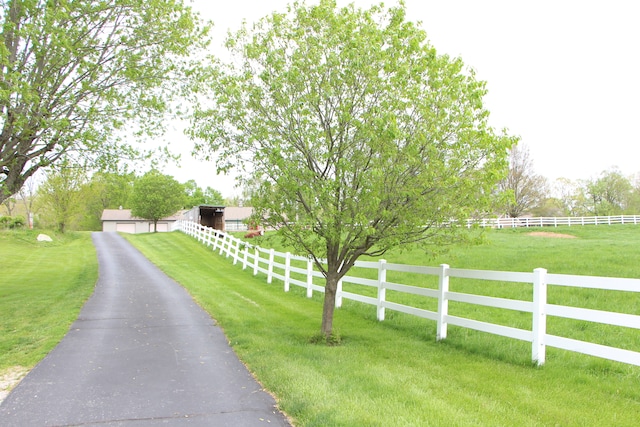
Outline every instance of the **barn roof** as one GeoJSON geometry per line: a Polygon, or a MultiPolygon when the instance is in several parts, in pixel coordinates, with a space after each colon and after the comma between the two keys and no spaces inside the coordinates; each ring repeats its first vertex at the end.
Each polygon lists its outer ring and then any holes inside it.
{"type": "MultiPolygon", "coordinates": [[[[131,216],[131,209],[104,209],[101,218],[102,221],[133,221],[137,220],[142,221],[146,219],[131,216]]],[[[179,211],[174,214],[170,216],[161,219],[164,220],[174,221],[182,218],[183,211],[179,211]]]]}
{"type": "Polygon", "coordinates": [[[249,218],[253,212],[253,207],[225,207],[225,220],[243,220],[249,218]]]}

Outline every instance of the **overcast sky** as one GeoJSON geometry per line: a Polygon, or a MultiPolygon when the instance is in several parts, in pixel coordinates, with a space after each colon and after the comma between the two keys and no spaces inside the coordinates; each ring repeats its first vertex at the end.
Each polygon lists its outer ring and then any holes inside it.
{"type": "MultiPolygon", "coordinates": [[[[431,43],[438,52],[461,57],[465,64],[475,70],[478,78],[487,82],[488,94],[485,98],[485,105],[491,113],[490,122],[495,129],[508,128],[510,134],[518,135],[529,148],[537,172],[552,180],[557,178],[584,179],[595,177],[606,169],[616,166],[626,175],[640,173],[640,23],[640,1],[630,0],[554,0],[519,1],[503,0],[405,0],[408,21],[421,21],[431,43]]],[[[212,50],[224,53],[222,45],[227,29],[238,29],[243,19],[250,23],[274,11],[285,11],[289,0],[193,0],[192,5],[203,17],[214,22],[212,50]]],[[[230,178],[216,177],[214,164],[190,160],[186,154],[180,168],[171,167],[168,172],[181,182],[195,178],[202,187],[210,186],[229,196],[239,193],[230,178]]],[[[357,6],[366,7],[378,2],[367,0],[354,0],[357,6]]],[[[179,143],[187,154],[191,144],[185,136],[179,143]]],[[[386,6],[395,5],[397,1],[385,1],[386,6]]],[[[340,6],[351,2],[337,0],[340,6]]]]}

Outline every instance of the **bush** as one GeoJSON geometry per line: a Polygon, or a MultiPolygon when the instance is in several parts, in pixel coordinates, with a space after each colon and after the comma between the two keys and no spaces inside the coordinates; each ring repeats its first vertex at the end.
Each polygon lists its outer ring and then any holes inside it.
{"type": "Polygon", "coordinates": [[[13,217],[12,221],[9,224],[9,228],[13,229],[18,228],[22,228],[25,226],[26,222],[25,218],[21,216],[15,216],[17,217],[13,217]]]}
{"type": "Polygon", "coordinates": [[[19,216],[14,217],[8,216],[2,216],[0,219],[0,227],[3,228],[15,229],[24,227],[26,223],[25,217],[19,216]]]}

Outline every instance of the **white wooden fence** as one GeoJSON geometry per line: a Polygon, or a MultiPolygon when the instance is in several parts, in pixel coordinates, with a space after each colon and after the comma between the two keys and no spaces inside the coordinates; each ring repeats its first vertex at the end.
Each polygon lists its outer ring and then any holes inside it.
{"type": "Polygon", "coordinates": [[[482,227],[501,228],[526,227],[535,227],[550,226],[554,227],[563,226],[605,225],[624,224],[632,224],[636,225],[640,224],[640,215],[619,215],[617,216],[602,216],[580,217],[536,217],[528,218],[524,217],[518,218],[497,218],[473,219],[467,220],[467,227],[471,227],[474,223],[482,227]]]}
{"type": "MultiPolygon", "coordinates": [[[[547,334],[547,316],[552,316],[629,328],[640,329],[640,315],[603,311],[584,308],[555,305],[547,302],[547,286],[558,286],[630,292],[629,298],[640,298],[640,279],[614,278],[555,274],[549,274],[542,267],[531,272],[510,272],[456,269],[445,264],[435,267],[394,264],[379,259],[379,262],[357,261],[355,267],[377,270],[377,279],[346,276],[339,282],[335,306],[340,307],[344,298],[375,306],[378,320],[384,321],[386,309],[410,314],[435,321],[437,340],[446,339],[448,324],[530,342],[532,360],[539,365],[545,364],[547,346],[640,366],[640,352],[613,347],[547,334]],[[476,279],[491,281],[527,283],[533,285],[533,299],[528,301],[500,298],[449,291],[449,283],[451,278],[476,279]],[[530,313],[532,329],[527,330],[479,321],[449,314],[449,302],[457,302],[530,313]],[[391,271],[438,276],[438,289],[417,287],[387,281],[387,275],[391,271]],[[437,312],[388,301],[385,296],[387,290],[433,298],[437,300],[437,312]],[[343,283],[351,283],[375,288],[375,297],[342,291],[343,283]]],[[[234,265],[240,263],[243,269],[251,268],[255,276],[259,271],[267,275],[267,283],[271,283],[274,277],[284,283],[284,291],[288,292],[291,284],[305,288],[307,297],[312,297],[313,291],[324,292],[324,287],[313,283],[313,277],[323,278],[322,274],[314,269],[314,263],[308,258],[254,246],[223,232],[191,222],[181,220],[176,223],[175,228],[191,236],[227,257],[232,257],[234,265]],[[307,266],[303,268],[292,266],[292,261],[307,266]],[[306,280],[292,278],[292,273],[306,280]]]]}

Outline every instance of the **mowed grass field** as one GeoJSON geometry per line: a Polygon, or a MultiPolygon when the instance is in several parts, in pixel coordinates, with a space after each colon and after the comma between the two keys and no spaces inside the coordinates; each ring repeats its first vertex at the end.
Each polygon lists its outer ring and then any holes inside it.
{"type": "MultiPolygon", "coordinates": [[[[263,274],[255,276],[181,232],[127,236],[143,253],[184,286],[223,328],[236,352],[266,388],[275,394],[282,409],[300,426],[637,426],[640,419],[640,368],[556,349],[548,349],[547,364],[540,369],[530,364],[531,344],[451,326],[446,341],[435,341],[435,322],[389,311],[384,322],[375,321],[375,308],[347,300],[336,312],[335,328],[342,338],[342,345],[335,347],[309,344],[309,339],[319,331],[323,296],[316,292],[313,299],[306,299],[304,290],[295,286],[284,294],[280,280],[267,285],[263,274]]],[[[494,230],[487,233],[487,244],[478,247],[456,248],[439,258],[428,258],[420,251],[396,251],[384,255],[388,262],[436,266],[442,262],[458,268],[521,271],[542,267],[554,273],[640,278],[640,226],[599,226],[549,229],[494,230]],[[529,235],[536,230],[569,235],[574,238],[529,235]]],[[[553,303],[640,314],[640,293],[606,293],[565,288],[549,290],[549,300],[553,303]]],[[[640,351],[640,331],[596,326],[586,322],[564,322],[549,320],[549,332],[640,351]]],[[[525,285],[469,281],[451,283],[451,289],[526,300],[531,290],[525,285]]],[[[525,328],[530,327],[530,315],[506,314],[454,305],[455,314],[525,328]]],[[[432,286],[431,281],[413,274],[387,279],[420,286],[432,286]]],[[[279,247],[274,238],[261,242],[262,247],[279,247]]],[[[372,272],[354,271],[353,275],[366,275],[372,272]]],[[[404,297],[391,294],[390,300],[404,297]]]]}
{"type": "MultiPolygon", "coordinates": [[[[570,426],[602,425],[635,426],[640,418],[640,368],[549,348],[546,367],[536,368],[531,365],[529,344],[451,326],[447,340],[436,343],[434,322],[388,311],[385,322],[375,321],[375,308],[348,301],[336,313],[336,328],[343,340],[342,346],[330,347],[309,344],[309,338],[319,330],[322,300],[319,292],[310,300],[295,286],[286,295],[279,280],[267,286],[264,275],[254,276],[180,232],[127,236],[155,262],[183,284],[223,327],[235,350],[263,384],[276,395],[282,408],[301,426],[379,426],[551,425],[570,426]]],[[[16,366],[32,367],[61,339],[92,291],[97,277],[97,264],[89,233],[54,235],[54,243],[35,242],[37,231],[0,232],[0,373],[16,366]]],[[[498,230],[488,233],[486,246],[456,249],[438,259],[428,259],[419,251],[395,252],[384,255],[389,262],[436,265],[445,261],[453,267],[521,271],[544,267],[554,273],[639,277],[640,227],[626,226],[534,230],[498,230]],[[573,235],[575,239],[531,236],[530,231],[550,231],[573,235]]],[[[640,314],[640,302],[636,294],[565,291],[549,292],[554,302],[640,314]]],[[[574,333],[637,351],[640,339],[638,331],[602,330],[584,321],[575,324],[550,326],[574,337],[574,333]]],[[[526,288],[484,283],[451,283],[456,288],[526,298],[526,288]]],[[[467,314],[509,324],[527,323],[517,316],[494,319],[495,313],[480,312],[467,314]]],[[[430,287],[429,281],[409,275],[392,279],[430,287]]]]}
{"type": "Polygon", "coordinates": [[[46,232],[53,238],[53,242],[39,242],[35,239],[40,232],[28,230],[0,231],[0,377],[6,369],[31,368],[40,360],[60,341],[78,315],[85,300],[91,295],[96,282],[98,269],[96,256],[90,233],[71,233],[61,234],[46,232]]]}

